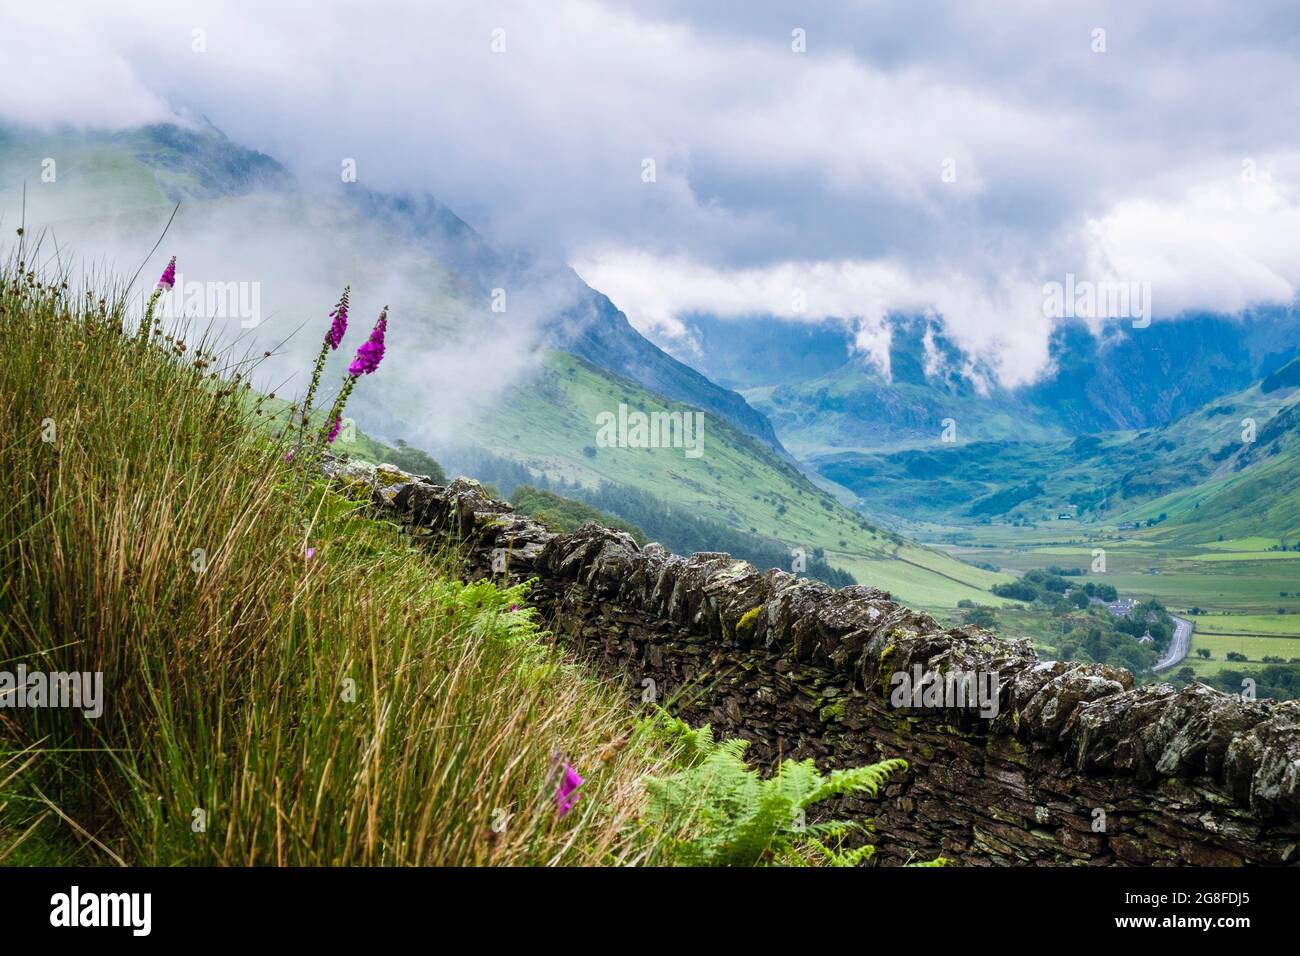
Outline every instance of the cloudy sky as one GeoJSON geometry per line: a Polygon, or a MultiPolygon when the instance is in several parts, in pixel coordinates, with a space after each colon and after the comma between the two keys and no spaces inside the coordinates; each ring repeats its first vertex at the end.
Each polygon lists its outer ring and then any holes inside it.
{"type": "Polygon", "coordinates": [[[0,56],[9,78],[0,90],[0,120],[121,127],[189,112],[205,115],[234,139],[282,158],[306,180],[337,180],[342,158],[355,157],[359,179],[378,189],[429,190],[496,241],[558,253],[662,342],[681,335],[681,314],[836,316],[852,325],[864,349],[880,348],[880,319],[891,311],[934,312],[958,341],[990,363],[1007,385],[1039,375],[1047,360],[1042,284],[1073,275],[1090,281],[1149,282],[1157,318],[1192,310],[1236,311],[1292,303],[1300,269],[1300,21],[1283,2],[1018,3],[828,3],[557,0],[552,2],[300,3],[53,3],[6,3],[0,15],[0,56]]]}

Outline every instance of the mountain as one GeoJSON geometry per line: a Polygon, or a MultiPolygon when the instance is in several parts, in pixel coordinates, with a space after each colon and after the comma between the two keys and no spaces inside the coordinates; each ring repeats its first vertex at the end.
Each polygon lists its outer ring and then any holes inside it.
{"type": "MultiPolygon", "coordinates": [[[[435,198],[388,195],[356,184],[309,190],[271,158],[231,143],[216,130],[154,126],[117,134],[7,132],[0,142],[1,208],[16,214],[26,180],[28,221],[65,255],[94,252],[133,268],[157,237],[177,201],[183,203],[161,250],[180,253],[182,273],[221,284],[256,286],[268,305],[252,332],[229,323],[221,329],[256,342],[258,387],[300,394],[302,372],[316,352],[314,330],[346,281],[353,285],[353,323],[363,325],[361,300],[392,307],[385,374],[358,391],[348,409],[368,433],[391,444],[403,439],[448,463],[483,465],[471,472],[492,479],[498,470],[522,481],[551,485],[653,531],[647,517],[700,550],[726,547],[778,564],[840,569],[924,607],[952,607],[958,600],[988,598],[988,587],[1008,578],[884,532],[813,484],[794,464],[765,418],[742,398],[643,339],[614,305],[565,266],[538,254],[499,249],[435,198]],[[597,440],[597,416],[620,410],[682,412],[704,413],[703,455],[690,457],[680,448],[602,447],[597,440]],[[42,157],[57,157],[57,182],[41,183],[42,157]],[[505,304],[499,312],[490,307],[499,291],[505,304]]],[[[336,353],[326,368],[332,382],[346,357],[336,353]]]]}
{"type": "MultiPolygon", "coordinates": [[[[653,511],[678,511],[783,547],[782,555],[789,563],[795,551],[844,569],[859,581],[890,590],[926,608],[951,608],[961,599],[1001,604],[987,589],[1010,578],[966,563],[881,529],[814,485],[779,453],[725,421],[706,420],[703,456],[690,458],[679,448],[597,448],[590,424],[598,413],[624,405],[649,412],[671,409],[671,404],[627,379],[618,378],[576,356],[555,352],[549,354],[541,377],[519,385],[474,426],[481,446],[527,470],[516,479],[527,484],[537,476],[568,484],[559,490],[619,515],[655,535],[641,511],[626,511],[618,491],[593,495],[593,488],[638,489],[640,509],[649,495],[653,511]]],[[[454,467],[464,460],[476,474],[510,485],[497,462],[482,463],[458,449],[434,449],[440,459],[454,467]]]]}
{"type": "MultiPolygon", "coordinates": [[[[495,288],[504,288],[519,300],[544,299],[547,305],[538,310],[545,344],[568,351],[666,396],[726,419],[783,453],[770,423],[735,392],[722,388],[643,338],[606,296],[590,288],[566,265],[516,251],[498,249],[444,205],[430,197],[394,196],[351,183],[310,198],[315,207],[336,208],[339,221],[378,224],[407,251],[418,246],[431,256],[466,312],[480,312],[495,288]]],[[[0,171],[4,171],[4,206],[18,207],[22,186],[27,185],[31,207],[62,184],[97,197],[101,216],[127,217],[177,203],[217,202],[270,193],[283,198],[282,211],[292,218],[292,203],[305,190],[280,163],[265,154],[237,145],[203,121],[192,129],[162,123],[121,132],[46,132],[0,127],[0,171]],[[46,158],[55,159],[55,183],[43,183],[41,176],[46,158]]],[[[274,221],[263,216],[261,228],[274,228],[274,221]]]]}
{"type": "Polygon", "coordinates": [[[1014,392],[1002,390],[981,391],[963,371],[966,361],[959,350],[944,338],[933,322],[924,319],[894,320],[888,372],[866,357],[854,356],[836,368],[811,380],[743,390],[746,397],[769,417],[790,448],[803,459],[840,449],[871,450],[929,446],[939,442],[946,427],[953,422],[958,441],[993,440],[1014,437],[1042,440],[1062,437],[1067,433],[1051,413],[1014,392]]]}
{"type": "Polygon", "coordinates": [[[1295,333],[1300,313],[1292,309],[1268,309],[1236,317],[1213,315],[1186,316],[1134,330],[1128,323],[1110,323],[1099,336],[1076,322],[1058,326],[1050,346],[1055,373],[1026,390],[1025,400],[1050,411],[1073,434],[1150,428],[1168,424],[1222,396],[1247,388],[1300,354],[1300,346],[1295,333]]]}
{"type": "MultiPolygon", "coordinates": [[[[885,453],[844,452],[814,458],[818,473],[857,494],[866,510],[941,523],[1054,520],[1060,512],[1091,521],[1130,522],[1176,515],[1181,523],[1219,523],[1253,535],[1269,529],[1271,536],[1296,530],[1299,501],[1293,494],[1300,472],[1300,365],[1297,358],[1251,387],[1218,398],[1164,425],[1137,431],[1114,431],[1067,440],[1039,441],[982,441],[885,453]]],[[[1220,531],[1202,528],[1199,540],[1210,540],[1220,531]]]]}
{"type": "Polygon", "coordinates": [[[853,354],[851,330],[839,322],[804,323],[763,316],[730,322],[706,315],[685,316],[687,346],[676,345],[677,353],[711,377],[738,390],[771,419],[782,442],[802,459],[841,452],[882,452],[935,445],[948,418],[956,421],[958,441],[1049,440],[1119,430],[1138,430],[1165,425],[1219,397],[1250,386],[1300,354],[1294,330],[1300,318],[1292,309],[1273,309],[1236,317],[1197,314],[1135,330],[1126,323],[1112,322],[1095,334],[1080,322],[1062,322],[1051,335],[1049,373],[1033,385],[1016,389],[1001,389],[946,336],[938,322],[921,317],[893,316],[888,374],[866,357],[853,354]],[[989,386],[980,390],[963,371],[969,363],[989,386]]]}
{"type": "Polygon", "coordinates": [[[1300,358],[1269,375],[1258,385],[1220,401],[1204,414],[1224,414],[1236,433],[1212,452],[1200,448],[1204,465],[1212,470],[1209,477],[1193,485],[1177,488],[1118,514],[1118,520],[1129,522],[1160,521],[1162,541],[1186,544],[1218,540],[1260,538],[1293,545],[1300,541],[1300,358]],[[1253,441],[1242,441],[1244,418],[1254,421],[1253,441]]]}
{"type": "Polygon", "coordinates": [[[735,392],[719,386],[702,373],[664,352],[634,329],[625,315],[605,295],[591,288],[565,263],[495,248],[449,209],[430,197],[395,196],[362,189],[351,193],[366,215],[407,233],[438,262],[457,273],[465,295],[487,300],[494,289],[503,288],[525,301],[531,296],[545,300],[545,345],[579,357],[618,376],[628,378],[651,391],[719,416],[785,455],[771,423],[735,392]]]}

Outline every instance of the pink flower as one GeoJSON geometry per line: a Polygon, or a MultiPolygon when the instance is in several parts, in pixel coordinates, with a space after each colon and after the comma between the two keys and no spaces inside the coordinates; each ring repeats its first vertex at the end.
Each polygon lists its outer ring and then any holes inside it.
{"type": "Polygon", "coordinates": [[[305,559],[309,561],[315,556],[316,550],[314,547],[308,547],[305,552],[305,559]]]}
{"type": "Polygon", "coordinates": [[[325,336],[325,340],[332,350],[336,350],[340,344],[346,332],[349,306],[349,289],[345,289],[343,294],[335,310],[330,313],[332,323],[325,336]]]}
{"type": "Polygon", "coordinates": [[[286,454],[284,459],[286,462],[290,462],[293,460],[294,452],[291,448],[286,454]]]}
{"type": "Polygon", "coordinates": [[[327,443],[332,443],[340,432],[341,428],[341,418],[336,417],[331,425],[327,438],[327,443]]]}
{"type": "Polygon", "coordinates": [[[157,284],[157,288],[170,291],[174,287],[175,281],[176,261],[176,257],[173,256],[164,270],[157,284]]]}
{"type": "Polygon", "coordinates": [[[574,792],[585,782],[567,761],[564,765],[563,776],[555,794],[555,798],[560,817],[564,817],[578,799],[574,792]]]}
{"type": "Polygon", "coordinates": [[[386,328],[387,307],[385,307],[375,325],[368,340],[359,347],[354,360],[349,367],[348,374],[354,377],[374,372],[384,356],[385,346],[384,339],[386,328]]]}

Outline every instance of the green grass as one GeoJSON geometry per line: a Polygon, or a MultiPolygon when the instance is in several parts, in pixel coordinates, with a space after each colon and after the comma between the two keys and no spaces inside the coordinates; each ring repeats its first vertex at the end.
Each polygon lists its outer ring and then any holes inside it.
{"type": "Polygon", "coordinates": [[[510,503],[517,510],[538,520],[550,530],[559,533],[570,533],[589,523],[627,532],[641,545],[648,543],[644,533],[638,528],[614,516],[582,503],[551,492],[521,485],[510,495],[510,503]]]}
{"type": "Polygon", "coordinates": [[[1012,602],[989,592],[991,585],[1012,580],[1012,575],[998,574],[951,559],[946,561],[935,551],[904,545],[897,550],[894,557],[860,556],[844,552],[828,551],[828,559],[832,564],[846,568],[859,582],[887,590],[911,606],[926,610],[937,611],[955,608],[960,600],[972,600],[981,604],[999,607],[1012,602]]]}
{"type": "Polygon", "coordinates": [[[1285,661],[1300,657],[1300,638],[1235,635],[1217,635],[1198,632],[1193,633],[1191,656],[1196,658],[1198,649],[1204,648],[1210,651],[1213,659],[1229,667],[1235,663],[1226,660],[1227,652],[1232,651],[1245,654],[1250,662],[1261,662],[1264,656],[1280,657],[1285,661]]]}
{"type": "Polygon", "coordinates": [[[1008,576],[985,571],[877,528],[847,508],[761,444],[712,415],[705,418],[703,455],[690,460],[680,448],[596,448],[596,416],[605,411],[616,412],[620,403],[645,411],[682,409],[630,382],[614,377],[566,353],[551,352],[547,357],[540,381],[514,389],[498,407],[475,422],[471,432],[482,445],[549,478],[594,485],[602,481],[639,488],[672,505],[743,531],[782,541],[791,547],[825,548],[830,564],[847,569],[859,582],[888,589],[905,601],[920,607],[952,607],[962,598],[974,598],[1008,576]]]}
{"type": "MultiPolygon", "coordinates": [[[[1190,655],[1186,660],[1179,664],[1174,673],[1186,667],[1190,667],[1193,671],[1196,679],[1204,681],[1225,671],[1238,671],[1247,675],[1263,670],[1267,665],[1260,662],[1229,662],[1219,658],[1207,661],[1190,655]]],[[[1165,674],[1166,680],[1169,675],[1165,674]]]]}
{"type": "Polygon", "coordinates": [[[1279,539],[1259,536],[1218,541],[1209,541],[1201,543],[1199,547],[1215,550],[1249,552],[1265,551],[1279,544],[1279,539]]]}
{"type": "Polygon", "coordinates": [[[1187,559],[1192,561],[1211,562],[1274,561],[1300,560],[1300,552],[1289,551],[1285,552],[1278,551],[1274,552],[1267,551],[1259,552],[1241,552],[1231,551],[1229,552],[1192,554],[1187,559]]]}
{"type": "Polygon", "coordinates": [[[1197,632],[1211,634],[1242,634],[1285,637],[1300,637],[1300,614],[1273,615],[1202,615],[1195,618],[1197,632]]]}
{"type": "Polygon", "coordinates": [[[645,803],[641,779],[674,771],[674,749],[623,705],[619,689],[590,677],[545,641],[517,593],[454,580],[454,557],[423,552],[319,481],[303,482],[251,411],[246,382],[252,367],[197,336],[143,343],[118,331],[123,299],[107,289],[105,307],[9,269],[0,278],[0,478],[5,506],[0,512],[0,661],[33,669],[103,671],[105,707],[97,721],[70,709],[0,709],[0,860],[10,863],[143,864],[578,864],[646,862],[660,859],[658,838],[633,822],[645,803]],[[562,752],[587,779],[573,813],[559,818],[551,798],[552,758],[562,752]],[[206,828],[195,831],[196,809],[206,815],[206,828]]]}

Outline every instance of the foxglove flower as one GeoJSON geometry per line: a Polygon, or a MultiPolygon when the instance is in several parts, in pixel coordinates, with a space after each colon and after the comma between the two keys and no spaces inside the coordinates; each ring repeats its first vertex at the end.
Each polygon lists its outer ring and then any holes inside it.
{"type": "Polygon", "coordinates": [[[137,330],[137,336],[140,341],[147,341],[151,334],[158,334],[156,328],[159,323],[154,320],[154,311],[163,293],[172,291],[175,283],[176,256],[173,256],[164,270],[149,298],[144,317],[137,330]]]}
{"type": "Polygon", "coordinates": [[[331,350],[336,350],[340,344],[346,332],[349,306],[349,289],[345,289],[343,294],[335,310],[330,313],[332,323],[326,334],[325,339],[331,350]]]}
{"type": "MultiPolygon", "coordinates": [[[[298,442],[300,446],[305,438],[311,414],[312,404],[320,383],[321,377],[330,351],[337,349],[346,331],[350,297],[350,286],[346,286],[335,308],[330,312],[331,324],[325,334],[322,346],[313,367],[311,380],[303,404],[298,442]]],[[[320,433],[323,441],[328,430],[328,441],[332,442],[337,432],[336,415],[332,414],[326,419],[327,425],[320,433]]]]}
{"type": "Polygon", "coordinates": [[[563,817],[570,810],[577,799],[576,791],[585,782],[567,761],[564,765],[564,773],[555,793],[555,799],[560,816],[563,817]]]}
{"type": "Polygon", "coordinates": [[[374,372],[384,356],[385,346],[384,340],[387,311],[386,307],[381,313],[371,333],[370,338],[359,347],[354,360],[349,367],[348,372],[349,376],[356,377],[374,372]]]}
{"type": "Polygon", "coordinates": [[[336,417],[331,424],[327,437],[327,442],[332,444],[339,433],[341,428],[341,419],[336,417]]]}
{"type": "Polygon", "coordinates": [[[159,279],[157,284],[157,288],[162,290],[171,291],[175,283],[176,257],[173,256],[164,270],[159,279]]]}

